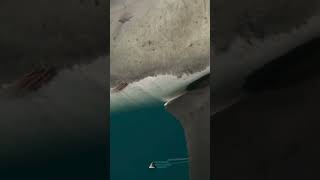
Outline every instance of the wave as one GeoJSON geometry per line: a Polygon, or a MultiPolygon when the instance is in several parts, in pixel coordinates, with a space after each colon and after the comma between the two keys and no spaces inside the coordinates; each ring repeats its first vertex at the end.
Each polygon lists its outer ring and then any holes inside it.
{"type": "Polygon", "coordinates": [[[210,66],[201,71],[191,74],[185,74],[180,77],[173,75],[162,75],[162,74],[155,76],[150,76],[138,81],[129,84],[129,85],[119,92],[111,93],[110,96],[110,101],[111,111],[121,111],[127,108],[137,106],[141,106],[151,104],[156,102],[160,102],[164,103],[168,101],[172,98],[184,93],[186,87],[191,83],[202,77],[210,72],[210,66]]]}

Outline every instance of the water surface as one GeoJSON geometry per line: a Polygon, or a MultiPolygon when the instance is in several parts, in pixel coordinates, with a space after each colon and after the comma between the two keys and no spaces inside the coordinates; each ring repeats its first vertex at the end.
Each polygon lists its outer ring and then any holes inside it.
{"type": "Polygon", "coordinates": [[[188,163],[181,163],[162,169],[149,169],[149,164],[153,161],[164,161],[175,158],[187,158],[187,149],[183,129],[178,120],[167,112],[166,112],[162,103],[156,103],[150,106],[127,110],[126,112],[111,113],[110,143],[111,173],[111,180],[189,180],[188,163]]]}

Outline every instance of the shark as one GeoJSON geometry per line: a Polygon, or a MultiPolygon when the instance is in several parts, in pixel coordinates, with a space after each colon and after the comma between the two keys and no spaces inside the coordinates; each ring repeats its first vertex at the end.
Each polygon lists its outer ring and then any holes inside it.
{"type": "MultiPolygon", "coordinates": [[[[210,152],[210,121],[214,121],[214,115],[226,109],[250,95],[247,87],[251,87],[249,78],[266,65],[277,60],[287,53],[319,37],[320,27],[319,19],[320,7],[318,0],[299,1],[277,0],[246,1],[224,0],[209,1],[177,0],[110,0],[110,29],[106,28],[109,4],[104,1],[54,1],[26,1],[22,6],[16,6],[15,1],[3,1],[1,14],[5,25],[0,31],[2,40],[1,46],[4,50],[2,54],[2,87],[19,77],[35,64],[42,63],[44,59],[60,68],[51,80],[35,92],[19,97],[9,97],[0,89],[2,139],[0,141],[2,148],[0,155],[5,160],[20,159],[21,155],[37,157],[39,161],[48,156],[54,157],[55,153],[33,156],[45,148],[40,145],[46,142],[60,152],[65,152],[66,138],[79,148],[83,144],[102,147],[99,142],[105,141],[107,106],[106,100],[110,97],[110,111],[115,112],[142,105],[147,105],[156,99],[162,102],[168,111],[178,118],[184,128],[189,156],[190,180],[203,180],[210,179],[212,152],[210,152]],[[15,20],[10,23],[6,19],[11,12],[15,20]],[[105,42],[110,34],[110,44],[105,42]],[[12,67],[18,67],[13,71],[7,71],[12,67]],[[60,9],[58,13],[52,9],[60,9]],[[82,20],[74,21],[75,17],[82,20]],[[29,11],[32,7],[37,10],[29,11]],[[110,73],[106,71],[110,66],[110,73]],[[91,136],[84,135],[84,131],[91,136]]],[[[104,158],[98,158],[102,164],[106,163],[104,158]]]]}
{"type": "Polygon", "coordinates": [[[141,1],[123,1],[111,7],[110,60],[110,82],[111,88],[123,87],[123,81],[127,84],[120,92],[110,94],[111,111],[119,111],[131,106],[150,103],[153,98],[162,100],[167,110],[179,119],[185,131],[190,159],[190,179],[208,179],[215,173],[210,173],[210,161],[214,161],[212,153],[214,149],[210,143],[210,124],[214,119],[215,114],[224,111],[233,105],[250,96],[256,87],[255,83],[264,80],[256,75],[267,66],[291,57],[286,55],[292,51],[297,51],[320,36],[319,10],[320,6],[318,1],[314,0],[306,2],[282,0],[278,1],[258,1],[248,0],[239,2],[234,0],[200,1],[174,1],[166,0],[158,2],[139,0],[141,1]],[[136,97],[133,103],[125,100],[130,91],[136,93],[131,97],[136,97]],[[130,17],[125,23],[119,22],[123,16],[130,17]]]}
{"type": "Polygon", "coordinates": [[[189,176],[193,179],[210,180],[210,143],[209,139],[210,133],[210,114],[209,110],[210,104],[209,78],[210,70],[210,0],[199,1],[187,0],[182,1],[168,0],[157,1],[153,0],[135,0],[117,1],[110,1],[110,109],[111,113],[116,112],[121,112],[125,113],[127,109],[151,105],[155,102],[162,102],[168,112],[177,118],[184,129],[189,157],[189,176]],[[203,97],[192,100],[200,93],[203,97]],[[193,112],[197,117],[192,117],[193,112]]]}

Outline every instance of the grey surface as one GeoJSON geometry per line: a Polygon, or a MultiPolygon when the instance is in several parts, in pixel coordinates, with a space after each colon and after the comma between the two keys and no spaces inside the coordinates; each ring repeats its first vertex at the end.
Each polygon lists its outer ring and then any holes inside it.
{"type": "Polygon", "coordinates": [[[45,0],[16,1],[2,0],[0,4],[0,19],[1,23],[0,36],[0,86],[18,79],[24,74],[30,72],[35,66],[46,65],[58,67],[58,74],[50,82],[37,91],[17,97],[8,95],[1,86],[0,93],[0,129],[1,133],[0,140],[0,179],[49,179],[105,179],[107,175],[107,136],[106,132],[107,126],[107,114],[108,90],[107,86],[108,70],[108,32],[109,2],[97,0],[93,1],[81,0],[72,0],[68,1],[58,0],[53,1],[45,0]]]}
{"type": "MultiPolygon", "coordinates": [[[[154,0],[128,0],[121,4],[113,0],[111,6],[111,30],[110,34],[111,38],[110,51],[110,82],[112,87],[121,81],[129,83],[143,79],[147,77],[168,74],[180,77],[185,74],[190,74],[201,71],[209,66],[210,42],[210,31],[209,0],[200,1],[188,0],[181,1],[169,0],[158,1],[154,0]],[[132,17],[132,18],[124,23],[118,21],[123,17],[132,17]]],[[[181,122],[184,128],[190,156],[190,179],[195,180],[202,180],[209,179],[210,172],[209,171],[210,164],[209,151],[209,135],[210,131],[209,124],[209,89],[207,87],[203,89],[198,89],[191,93],[181,97],[172,102],[168,106],[168,111],[173,113],[181,122]],[[186,109],[184,104],[192,104],[186,109]],[[194,101],[198,103],[190,103],[194,101]]]]}
{"type": "Polygon", "coordinates": [[[250,92],[242,88],[247,76],[252,75],[266,64],[274,60],[279,61],[278,57],[286,54],[294,48],[320,36],[319,15],[319,1],[246,1],[236,6],[228,6],[232,1],[215,1],[216,5],[216,30],[216,57],[211,65],[214,70],[211,81],[212,98],[211,102],[215,106],[212,110],[216,110],[219,104],[227,105],[223,110],[211,116],[212,132],[211,141],[213,145],[213,176],[217,179],[231,180],[236,179],[254,180],[301,179],[319,179],[318,169],[319,153],[318,133],[319,125],[319,70],[319,47],[319,42],[299,53],[286,57],[287,62],[280,66],[261,71],[262,75],[253,82],[249,83],[252,89],[259,88],[259,92],[250,92]],[[234,12],[221,16],[229,9],[234,12]]]}
{"type": "Polygon", "coordinates": [[[319,179],[319,153],[320,146],[318,140],[320,136],[319,131],[320,126],[319,121],[319,95],[320,81],[319,74],[315,75],[310,78],[291,86],[285,86],[281,89],[260,93],[238,103],[226,110],[212,117],[212,124],[213,134],[211,143],[214,143],[213,174],[215,178],[229,180],[238,179],[253,180],[302,179],[319,179]]]}
{"type": "Polygon", "coordinates": [[[212,93],[211,100],[214,104],[212,111],[226,107],[239,99],[243,94],[242,86],[246,77],[251,73],[260,68],[265,64],[286,53],[291,49],[308,41],[313,38],[319,36],[320,30],[319,16],[320,8],[319,2],[311,0],[305,2],[295,1],[255,1],[247,0],[240,4],[231,0],[225,1],[215,1],[212,3],[213,15],[212,21],[213,31],[213,36],[212,43],[214,52],[212,56],[211,65],[213,72],[211,80],[211,87],[212,93]],[[231,7],[230,4],[236,4],[231,7]]]}
{"type": "Polygon", "coordinates": [[[108,48],[107,38],[109,29],[108,26],[108,16],[109,2],[100,0],[89,1],[85,0],[72,0],[68,1],[58,0],[53,1],[47,0],[13,1],[4,0],[0,2],[0,19],[1,23],[0,36],[0,45],[1,49],[0,58],[0,71],[1,73],[0,84],[13,80],[30,70],[36,65],[43,64],[54,65],[58,67],[70,66],[74,64],[85,63],[98,56],[105,55],[108,48]]]}
{"type": "Polygon", "coordinates": [[[1,132],[0,143],[1,148],[0,153],[0,179],[19,179],[23,178],[34,179],[86,179],[90,178],[99,179],[105,179],[107,168],[107,129],[108,123],[107,118],[107,91],[105,74],[106,58],[103,57],[91,64],[79,66],[72,69],[63,70],[47,85],[35,92],[19,97],[0,95],[0,127],[1,132]]]}
{"type": "Polygon", "coordinates": [[[159,74],[172,74],[178,76],[200,71],[209,66],[209,52],[210,46],[209,42],[210,34],[209,0],[199,1],[188,0],[182,1],[166,0],[162,1],[148,0],[129,0],[123,5],[117,5],[111,6],[111,50],[110,54],[111,58],[110,65],[111,85],[114,86],[120,81],[130,82],[139,80],[149,76],[155,76],[159,74]],[[124,16],[133,16],[130,20],[125,23],[118,22],[124,16]]]}
{"type": "Polygon", "coordinates": [[[210,89],[208,86],[193,90],[182,96],[176,99],[171,101],[167,104],[166,109],[176,117],[180,122],[184,129],[187,144],[189,159],[189,166],[190,168],[189,172],[191,180],[210,180],[210,114],[210,89]]]}
{"type": "Polygon", "coordinates": [[[250,40],[259,39],[261,40],[270,36],[282,33],[291,33],[293,28],[298,28],[305,24],[312,16],[319,15],[319,8],[320,2],[316,0],[299,1],[285,0],[261,0],[257,1],[253,0],[236,1],[232,0],[217,0],[212,2],[212,8],[211,10],[213,19],[212,23],[213,23],[214,48],[216,49],[216,53],[222,52],[230,48],[236,38],[240,37],[250,41],[250,40]]]}

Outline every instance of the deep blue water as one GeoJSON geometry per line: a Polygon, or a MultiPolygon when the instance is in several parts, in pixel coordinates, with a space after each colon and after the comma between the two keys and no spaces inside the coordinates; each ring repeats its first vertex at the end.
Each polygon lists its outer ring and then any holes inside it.
{"type": "Polygon", "coordinates": [[[127,112],[115,113],[111,113],[110,144],[110,167],[110,173],[111,180],[189,180],[188,164],[186,163],[173,166],[163,169],[149,169],[148,167],[151,161],[167,160],[171,158],[183,158],[187,157],[187,149],[183,129],[178,121],[171,115],[165,111],[163,104],[159,103],[151,106],[128,110],[127,112]]]}

